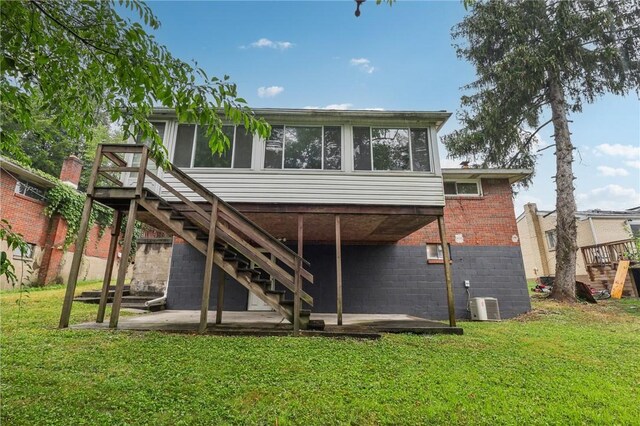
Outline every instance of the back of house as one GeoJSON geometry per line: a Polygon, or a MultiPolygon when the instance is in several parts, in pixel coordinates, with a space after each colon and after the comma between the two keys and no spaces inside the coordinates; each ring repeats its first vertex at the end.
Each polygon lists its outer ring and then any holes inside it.
{"type": "MultiPolygon", "coordinates": [[[[255,111],[273,126],[268,141],[246,133],[243,127],[230,125],[223,127],[231,143],[224,155],[211,154],[204,129],[194,124],[179,124],[172,111],[157,109],[152,119],[175,166],[302,256],[315,280],[304,288],[313,299],[313,312],[406,314],[439,320],[448,317],[442,248],[437,225],[437,217],[444,217],[451,254],[456,315],[467,318],[469,297],[498,297],[502,317],[512,317],[530,309],[512,200],[512,184],[529,175],[529,170],[479,169],[475,168],[441,169],[436,135],[451,114],[446,112],[292,110],[288,109],[260,109],[255,111]]],[[[175,237],[170,264],[166,307],[170,309],[200,309],[205,256],[182,238],[175,237]]],[[[269,310],[265,302],[227,275],[224,296],[224,310],[269,310]]],[[[163,179],[195,202],[199,197],[179,180],[165,173],[163,179]]],[[[217,306],[217,291],[210,292],[211,309],[217,306]]],[[[168,200],[177,199],[164,190],[159,193],[168,200]]],[[[272,279],[272,291],[279,291],[280,285],[272,279]]],[[[211,282],[218,283],[217,267],[211,282]]]]}

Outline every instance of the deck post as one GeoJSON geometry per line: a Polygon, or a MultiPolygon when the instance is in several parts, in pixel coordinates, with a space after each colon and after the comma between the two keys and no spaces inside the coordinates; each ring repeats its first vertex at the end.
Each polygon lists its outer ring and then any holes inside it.
{"type": "Polygon", "coordinates": [[[343,302],[342,285],[342,268],[341,245],[341,230],[340,215],[336,213],[335,218],[336,261],[336,274],[337,296],[337,325],[342,325],[343,302]]]}
{"type": "Polygon", "coordinates": [[[298,213],[297,234],[297,251],[298,257],[296,258],[295,283],[293,314],[294,320],[294,335],[298,337],[300,328],[300,321],[301,301],[300,297],[301,287],[301,268],[302,264],[301,260],[303,255],[303,241],[304,237],[303,228],[303,215],[298,213]]]}
{"type": "Polygon", "coordinates": [[[64,328],[68,327],[72,304],[76,287],[80,267],[84,249],[93,202],[92,196],[87,194],[84,204],[75,246],[75,250],[72,261],[64,299],[62,311],[59,324],[59,328],[64,328]]]}
{"type": "Polygon", "coordinates": [[[218,282],[217,305],[216,314],[216,318],[215,323],[220,325],[222,320],[223,306],[224,296],[225,276],[225,272],[221,266],[219,269],[218,282]]]}
{"type": "Polygon", "coordinates": [[[106,264],[105,271],[99,305],[96,321],[98,323],[103,323],[105,314],[112,274],[113,267],[115,262],[118,244],[118,237],[120,233],[120,229],[122,220],[122,212],[115,210],[111,233],[111,239],[106,264]]]}
{"type": "Polygon", "coordinates": [[[218,211],[218,200],[216,197],[213,202],[210,221],[205,268],[204,272],[202,296],[200,322],[198,330],[200,334],[206,332],[208,317],[208,312],[212,275],[215,258],[215,234],[217,225],[218,211]]]}
{"type": "Polygon", "coordinates": [[[447,296],[449,320],[450,326],[455,327],[456,326],[454,297],[452,281],[451,263],[449,248],[446,237],[446,232],[444,220],[444,216],[438,216],[438,225],[439,231],[443,252],[444,268],[447,296]]]}
{"type": "Polygon", "coordinates": [[[131,199],[127,217],[127,222],[124,237],[124,241],[122,249],[122,257],[119,265],[115,291],[109,325],[109,328],[116,328],[118,323],[120,310],[121,306],[125,280],[128,267],[128,257],[131,251],[133,235],[136,221],[136,215],[138,203],[136,199],[131,199]]]}
{"type": "Polygon", "coordinates": [[[102,145],[98,145],[95,158],[87,187],[87,193],[84,204],[76,241],[75,250],[71,266],[64,299],[63,306],[59,323],[59,328],[64,328],[68,327],[71,310],[84,248],[93,202],[93,197],[98,174],[102,159],[102,145]]]}

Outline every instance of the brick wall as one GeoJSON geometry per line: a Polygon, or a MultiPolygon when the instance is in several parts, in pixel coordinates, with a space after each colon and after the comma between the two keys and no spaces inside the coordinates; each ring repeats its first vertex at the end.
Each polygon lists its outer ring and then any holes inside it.
{"type": "MultiPolygon", "coordinates": [[[[452,245],[479,246],[519,246],[518,239],[513,237],[518,235],[514,211],[512,189],[507,179],[482,179],[483,197],[446,197],[446,205],[444,211],[448,242],[452,245]],[[456,234],[462,234],[463,243],[456,243],[456,234]]],[[[437,222],[432,223],[399,241],[399,245],[420,245],[426,243],[440,243],[437,222]]]]}
{"type": "MultiPolygon", "coordinates": [[[[67,228],[66,222],[58,216],[51,218],[47,217],[45,213],[46,203],[15,193],[16,179],[4,170],[0,170],[0,216],[8,221],[15,232],[22,234],[26,242],[35,245],[34,255],[28,266],[22,261],[17,259],[13,260],[18,276],[23,276],[25,281],[41,284],[48,284],[54,282],[66,281],[68,267],[66,258],[75,251],[74,243],[65,251],[63,246],[67,228]]],[[[85,266],[86,274],[80,278],[92,279],[101,278],[100,267],[94,267],[91,263],[100,264],[104,270],[104,260],[107,256],[111,237],[109,229],[105,230],[103,237],[98,239],[99,229],[95,225],[89,232],[89,238],[85,247],[85,266]]],[[[0,288],[7,288],[9,285],[3,277],[0,283],[0,288]]],[[[7,250],[3,244],[2,250],[7,250]]]]}

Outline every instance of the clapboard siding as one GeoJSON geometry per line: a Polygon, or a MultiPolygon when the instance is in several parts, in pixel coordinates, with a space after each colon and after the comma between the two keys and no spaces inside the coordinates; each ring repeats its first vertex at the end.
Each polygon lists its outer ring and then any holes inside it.
{"type": "MultiPolygon", "coordinates": [[[[371,173],[353,172],[349,173],[324,171],[318,172],[299,171],[293,172],[272,172],[268,171],[250,172],[215,170],[209,171],[184,169],[191,177],[227,202],[282,203],[333,204],[387,205],[444,206],[444,199],[442,178],[433,174],[417,173],[371,173]]],[[[165,174],[164,179],[170,184],[193,200],[199,200],[198,196],[169,175],[165,174]]],[[[172,199],[168,194],[164,193],[165,198],[172,199]]]]}

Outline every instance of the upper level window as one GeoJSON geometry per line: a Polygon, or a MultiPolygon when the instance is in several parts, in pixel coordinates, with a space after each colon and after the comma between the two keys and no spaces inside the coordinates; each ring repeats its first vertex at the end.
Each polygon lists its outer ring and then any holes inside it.
{"type": "Polygon", "coordinates": [[[38,201],[45,201],[45,189],[35,186],[32,184],[25,181],[17,180],[15,188],[15,193],[20,194],[38,201]]]}
{"type": "Polygon", "coordinates": [[[444,181],[444,191],[445,195],[477,196],[481,195],[481,190],[479,181],[444,181]]]}
{"type": "Polygon", "coordinates": [[[430,171],[430,162],[427,129],[355,127],[353,127],[354,170],[381,170],[430,171]]]}
{"type": "Polygon", "coordinates": [[[253,141],[253,135],[247,132],[243,126],[224,125],[222,129],[225,135],[229,138],[230,146],[222,154],[212,153],[205,127],[192,124],[180,124],[178,128],[174,150],[173,163],[179,167],[210,168],[250,168],[251,164],[253,141]]]}
{"type": "Polygon", "coordinates": [[[341,170],[341,128],[337,126],[280,126],[272,126],[271,136],[265,143],[264,169],[314,169],[341,170]]]}

